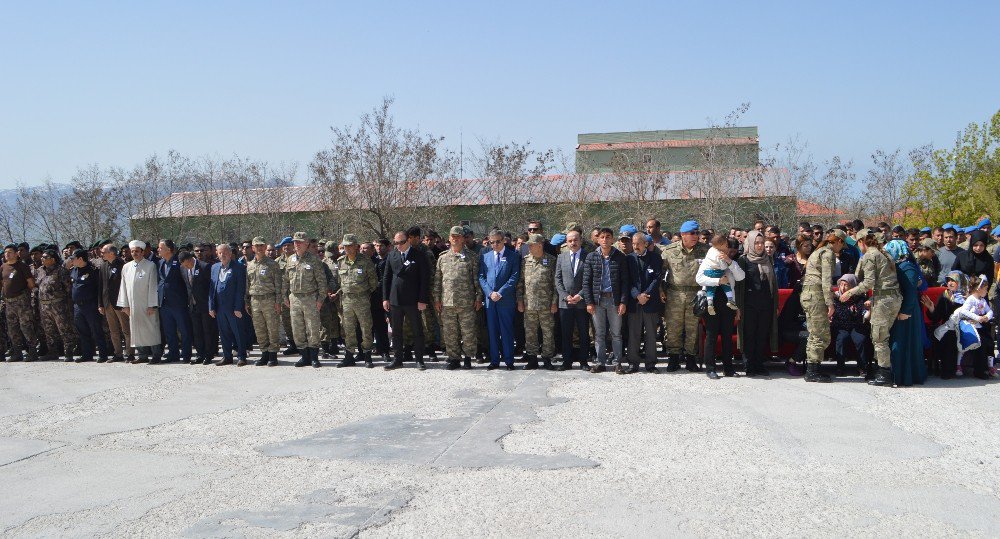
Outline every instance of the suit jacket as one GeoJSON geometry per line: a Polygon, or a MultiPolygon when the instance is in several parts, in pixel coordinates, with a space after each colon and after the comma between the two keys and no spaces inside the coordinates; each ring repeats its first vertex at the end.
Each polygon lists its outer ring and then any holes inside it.
{"type": "MultiPolygon", "coordinates": [[[[585,303],[597,305],[602,294],[603,258],[600,247],[587,255],[584,271],[583,295],[585,303]]],[[[617,249],[612,248],[609,260],[610,281],[612,298],[615,304],[622,304],[627,303],[629,290],[628,273],[626,255],[617,249]]]]}
{"type": "Polygon", "coordinates": [[[569,308],[584,309],[586,305],[582,300],[578,303],[574,305],[569,305],[566,301],[566,296],[581,294],[583,286],[584,264],[587,253],[582,249],[577,253],[578,257],[576,274],[574,275],[572,264],[572,253],[568,250],[559,254],[557,261],[555,279],[555,285],[559,302],[559,307],[564,309],[569,308]]]}
{"type": "Polygon", "coordinates": [[[188,304],[188,297],[187,286],[184,281],[182,274],[182,268],[176,255],[168,260],[160,260],[156,263],[159,280],[157,288],[160,307],[186,308],[188,304]]]}
{"type": "Polygon", "coordinates": [[[111,263],[101,260],[98,265],[99,273],[102,286],[100,305],[103,309],[117,308],[117,302],[119,290],[121,285],[122,271],[125,262],[117,257],[111,263]]]}
{"type": "Polygon", "coordinates": [[[487,308],[495,306],[513,308],[516,304],[516,287],[520,277],[521,263],[521,255],[511,247],[507,246],[501,251],[499,264],[494,250],[485,251],[480,255],[479,276],[479,282],[484,294],[484,301],[487,308]],[[491,292],[497,292],[502,296],[500,302],[493,302],[490,298],[491,292]]]}
{"type": "Polygon", "coordinates": [[[382,284],[383,298],[393,306],[414,306],[418,303],[430,304],[430,271],[427,265],[427,258],[423,251],[410,246],[405,259],[397,249],[393,249],[389,254],[384,269],[382,284]]]}
{"type": "Polygon", "coordinates": [[[209,310],[218,312],[223,311],[245,311],[244,299],[246,294],[246,266],[232,260],[228,268],[229,272],[225,280],[221,280],[222,270],[222,262],[217,263],[211,267],[211,279],[209,295],[209,310]]]}
{"type": "Polygon", "coordinates": [[[627,306],[627,313],[642,312],[661,312],[663,308],[659,292],[659,283],[662,278],[662,256],[649,248],[641,258],[635,251],[627,257],[630,280],[630,291],[627,306]],[[640,293],[649,294],[650,298],[645,305],[639,305],[637,298],[640,293]]]}
{"type": "MultiPolygon", "coordinates": [[[[209,296],[212,283],[212,265],[196,259],[191,278],[191,282],[187,283],[190,301],[189,305],[195,312],[207,313],[209,309],[209,296]]],[[[186,271],[183,267],[181,271],[186,271]]]]}

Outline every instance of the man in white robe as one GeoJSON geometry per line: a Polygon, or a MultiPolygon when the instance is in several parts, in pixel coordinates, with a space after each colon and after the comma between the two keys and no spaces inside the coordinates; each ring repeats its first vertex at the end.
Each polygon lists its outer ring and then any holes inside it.
{"type": "Polygon", "coordinates": [[[122,308],[129,317],[132,345],[137,350],[137,357],[131,363],[140,363],[148,361],[152,364],[159,363],[162,352],[158,307],[157,274],[155,263],[144,258],[146,243],[136,240],[128,243],[133,260],[122,267],[122,277],[118,299],[118,306],[122,308]],[[148,359],[151,352],[153,359],[148,359]]]}

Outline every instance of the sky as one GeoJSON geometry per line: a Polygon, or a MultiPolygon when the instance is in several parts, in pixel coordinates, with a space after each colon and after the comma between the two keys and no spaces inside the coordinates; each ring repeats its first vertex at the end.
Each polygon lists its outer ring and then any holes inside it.
{"type": "Polygon", "coordinates": [[[1000,58],[996,23],[1000,18],[999,2],[647,2],[281,2],[20,2],[0,0],[0,188],[68,180],[79,168],[91,165],[130,167],[171,149],[193,156],[243,156],[275,163],[299,163],[299,182],[308,181],[306,164],[330,142],[330,127],[357,124],[358,117],[392,95],[397,124],[443,137],[450,148],[476,146],[478,141],[530,141],[534,148],[556,148],[571,156],[578,133],[704,127],[748,101],[751,108],[739,123],[758,126],[763,148],[798,137],[818,162],[836,155],[853,160],[862,176],[873,150],[952,145],[957,132],[971,122],[984,122],[1000,108],[1000,58]]]}

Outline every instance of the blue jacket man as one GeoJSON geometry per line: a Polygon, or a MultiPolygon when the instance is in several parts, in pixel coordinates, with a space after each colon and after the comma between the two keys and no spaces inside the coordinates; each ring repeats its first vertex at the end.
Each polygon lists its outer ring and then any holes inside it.
{"type": "Polygon", "coordinates": [[[223,358],[219,361],[218,366],[233,364],[233,347],[237,350],[238,366],[246,366],[247,348],[246,335],[243,327],[244,321],[246,286],[246,267],[233,259],[232,251],[227,244],[219,248],[220,261],[211,267],[211,285],[209,291],[209,314],[218,321],[223,358]]]}
{"type": "Polygon", "coordinates": [[[514,350],[514,315],[516,307],[516,286],[520,276],[521,256],[516,250],[506,245],[504,236],[502,232],[495,230],[489,236],[491,250],[484,250],[480,256],[479,275],[479,282],[485,297],[485,311],[489,336],[490,370],[498,368],[502,349],[502,355],[508,370],[513,370],[514,350]]]}
{"type": "Polygon", "coordinates": [[[184,363],[190,362],[192,352],[191,325],[188,291],[177,254],[177,248],[172,240],[164,239],[159,242],[158,253],[160,258],[157,262],[158,282],[157,288],[160,305],[160,317],[162,329],[169,347],[167,361],[175,361],[179,359],[184,363]],[[180,343],[178,343],[178,334],[180,334],[180,343]]]}

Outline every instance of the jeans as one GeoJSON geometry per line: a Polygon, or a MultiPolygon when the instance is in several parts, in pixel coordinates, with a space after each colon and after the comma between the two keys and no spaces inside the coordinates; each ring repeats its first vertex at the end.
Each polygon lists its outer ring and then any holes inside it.
{"type": "Polygon", "coordinates": [[[595,307],[595,311],[592,316],[595,329],[595,343],[597,358],[600,365],[607,365],[607,336],[610,329],[613,353],[612,364],[617,364],[621,362],[623,346],[621,333],[622,323],[622,316],[618,314],[618,305],[611,296],[602,294],[599,302],[595,307]]]}

